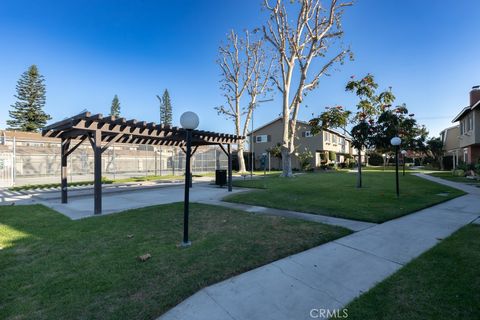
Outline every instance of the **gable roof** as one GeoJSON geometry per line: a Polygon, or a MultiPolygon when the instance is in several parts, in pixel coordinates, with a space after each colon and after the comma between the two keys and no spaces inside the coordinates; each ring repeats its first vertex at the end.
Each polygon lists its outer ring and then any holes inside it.
{"type": "MultiPolygon", "coordinates": [[[[474,108],[469,106],[468,106],[464,108],[463,108],[461,112],[452,120],[452,123],[456,122],[460,120],[462,118],[469,112],[474,108]]],[[[476,106],[475,104],[474,106],[476,106]]]]}
{"type": "MultiPolygon", "coordinates": [[[[282,121],[283,120],[281,116],[279,116],[273,120],[257,128],[252,131],[253,134],[258,131],[263,129],[273,124],[278,121],[282,121]]],[[[350,135],[348,133],[344,134],[341,133],[333,129],[329,128],[325,129],[321,129],[338,135],[345,138],[346,139],[351,141],[352,139],[350,135]]],[[[298,123],[311,127],[311,126],[308,122],[300,120],[297,120],[297,124],[298,123]]],[[[248,133],[247,136],[250,136],[250,133],[248,133]]]]}
{"type": "Polygon", "coordinates": [[[441,131],[440,132],[441,135],[443,132],[447,132],[447,133],[452,130],[455,129],[459,129],[459,125],[453,125],[455,126],[451,126],[446,128],[441,131]]]}

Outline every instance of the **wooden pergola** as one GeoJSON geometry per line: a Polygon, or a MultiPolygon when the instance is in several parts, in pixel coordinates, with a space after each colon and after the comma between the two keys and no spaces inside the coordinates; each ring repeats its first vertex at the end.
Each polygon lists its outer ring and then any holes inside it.
{"type": "MultiPolygon", "coordinates": [[[[61,197],[62,203],[68,203],[67,182],[67,157],[88,139],[94,151],[94,213],[99,215],[102,211],[102,190],[101,179],[102,175],[101,156],[112,144],[117,143],[180,147],[185,153],[187,129],[149,122],[132,120],[110,116],[104,118],[102,114],[91,115],[88,111],[52,124],[43,128],[42,135],[46,137],[61,138],[61,197]]],[[[192,156],[199,146],[212,145],[219,145],[228,157],[228,191],[232,191],[232,165],[231,144],[236,143],[245,137],[199,130],[191,130],[191,144],[193,148],[192,156]]]]}

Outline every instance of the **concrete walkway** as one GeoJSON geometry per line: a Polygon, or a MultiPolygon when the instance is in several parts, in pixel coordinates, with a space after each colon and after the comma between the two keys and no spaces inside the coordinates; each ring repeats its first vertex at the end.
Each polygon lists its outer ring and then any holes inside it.
{"type": "Polygon", "coordinates": [[[480,188],[473,185],[451,181],[449,180],[443,179],[426,174],[422,173],[416,173],[412,175],[414,175],[425,179],[431,181],[458,189],[470,194],[472,194],[480,196],[480,188]]]}
{"type": "MultiPolygon", "coordinates": [[[[203,289],[184,301],[161,317],[162,320],[179,319],[264,320],[311,319],[310,313],[312,309],[335,309],[342,308],[360,294],[368,290],[410,261],[435,245],[440,241],[465,225],[480,220],[480,197],[476,190],[460,185],[461,189],[472,193],[391,221],[371,227],[329,243],[277,261],[203,289]]],[[[454,186],[450,181],[441,180],[443,184],[454,186]]]]}
{"type": "Polygon", "coordinates": [[[211,200],[203,199],[196,202],[207,204],[221,206],[235,209],[257,214],[279,216],[315,222],[344,227],[353,231],[360,231],[375,226],[376,224],[362,221],[339,218],[322,215],[286,210],[284,210],[245,204],[227,202],[216,199],[211,200]]]}

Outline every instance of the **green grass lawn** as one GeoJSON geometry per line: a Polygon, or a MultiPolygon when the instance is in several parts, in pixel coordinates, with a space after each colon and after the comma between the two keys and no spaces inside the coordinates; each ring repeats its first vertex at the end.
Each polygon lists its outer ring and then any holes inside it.
{"type": "Polygon", "coordinates": [[[234,186],[258,188],[258,190],[228,196],[225,200],[233,202],[244,203],[282,209],[286,209],[365,221],[376,222],[381,222],[395,218],[453,198],[464,194],[462,191],[428,181],[412,175],[400,176],[400,187],[401,197],[397,199],[395,193],[395,174],[386,172],[364,172],[363,177],[364,188],[356,189],[356,173],[330,172],[328,173],[313,173],[303,174],[291,179],[276,177],[247,181],[235,181],[234,186]]]}
{"type": "Polygon", "coordinates": [[[437,177],[448,180],[456,182],[471,184],[476,185],[480,185],[480,180],[467,179],[466,177],[457,176],[453,176],[451,172],[449,171],[447,172],[438,172],[430,173],[431,176],[437,177]]]}
{"type": "MultiPolygon", "coordinates": [[[[112,179],[102,178],[102,184],[124,183],[135,182],[153,181],[168,180],[183,180],[185,176],[181,175],[161,175],[163,176],[155,175],[149,175],[145,176],[138,176],[125,178],[121,178],[113,180],[112,179]]],[[[8,190],[16,191],[38,189],[57,188],[62,185],[59,183],[51,183],[47,184],[31,184],[13,187],[8,190]]],[[[69,182],[68,187],[77,186],[93,185],[95,181],[91,180],[92,181],[83,181],[69,182]]],[[[203,175],[193,175],[196,176],[205,176],[203,175]]]]}
{"type": "Polygon", "coordinates": [[[144,176],[138,176],[126,178],[121,178],[113,180],[113,183],[119,183],[138,182],[151,181],[166,180],[170,180],[172,179],[177,180],[181,180],[185,179],[184,175],[148,175],[144,176]]]}
{"type": "Polygon", "coordinates": [[[430,319],[480,319],[480,225],[468,225],[451,236],[407,265],[399,271],[348,305],[348,319],[387,319],[391,320],[430,319]]]}
{"type": "MultiPolygon", "coordinates": [[[[50,183],[46,184],[30,184],[19,186],[9,188],[9,190],[14,191],[30,190],[37,189],[43,189],[58,188],[62,185],[59,183],[50,183]]],[[[69,182],[67,187],[93,185],[94,181],[78,181],[74,182],[69,182]]],[[[112,184],[113,180],[106,179],[102,179],[102,184],[112,184]]]]}
{"type": "Polygon", "coordinates": [[[182,238],[183,218],[183,204],[172,204],[139,209],[116,214],[73,221],[54,211],[40,205],[30,206],[0,206],[0,319],[154,319],[201,288],[278,259],[348,234],[346,229],[314,223],[277,217],[257,216],[239,211],[206,205],[192,204],[190,221],[192,246],[186,249],[177,247],[182,238]],[[150,252],[152,258],[141,263],[136,257],[150,252]]]}

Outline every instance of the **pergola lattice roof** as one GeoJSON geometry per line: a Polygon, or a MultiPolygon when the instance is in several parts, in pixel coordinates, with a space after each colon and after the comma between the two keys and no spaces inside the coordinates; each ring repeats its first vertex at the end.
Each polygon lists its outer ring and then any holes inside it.
{"type": "MultiPolygon", "coordinates": [[[[148,123],[144,121],[128,120],[111,116],[105,117],[101,114],[97,114],[93,115],[89,112],[85,112],[72,117],[52,124],[42,129],[42,136],[67,139],[85,138],[86,134],[100,130],[102,142],[109,144],[114,143],[129,143],[136,144],[177,146],[183,147],[185,144],[185,129],[167,125],[159,124],[152,122],[148,123]]],[[[230,144],[235,143],[245,138],[242,136],[232,135],[200,130],[192,130],[192,146],[220,144],[230,144]]]]}

